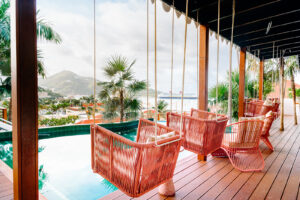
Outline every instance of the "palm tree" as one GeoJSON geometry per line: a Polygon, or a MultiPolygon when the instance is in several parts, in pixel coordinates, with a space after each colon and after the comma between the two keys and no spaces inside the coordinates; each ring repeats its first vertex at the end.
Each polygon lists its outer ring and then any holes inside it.
{"type": "MultiPolygon", "coordinates": [[[[9,76],[11,75],[10,64],[10,14],[9,16],[10,1],[8,0],[1,0],[0,9],[0,64],[1,74],[4,76],[9,76]]],[[[37,11],[37,36],[39,39],[49,41],[58,44],[62,42],[60,35],[56,32],[54,30],[50,25],[50,24],[40,17],[39,16],[39,11],[37,11]]],[[[45,77],[45,71],[40,50],[38,50],[38,73],[43,77],[45,77]]]]}
{"type": "MultiPolygon", "coordinates": [[[[166,107],[167,109],[168,104],[167,102],[163,100],[159,100],[157,106],[159,116],[158,114],[158,120],[160,120],[160,116],[165,117],[166,111],[167,113],[166,107]]],[[[155,109],[155,107],[152,108],[155,109]]]]}
{"type": "MultiPolygon", "coordinates": [[[[238,107],[239,101],[238,103],[239,93],[239,74],[238,70],[233,70],[235,71],[232,71],[231,79],[232,85],[232,115],[233,119],[237,120],[238,118],[238,107]]],[[[218,104],[220,105],[221,109],[222,110],[218,110],[218,113],[222,113],[224,114],[228,113],[228,93],[229,87],[228,89],[229,81],[229,74],[227,74],[227,78],[226,81],[219,83],[218,88],[218,104]]],[[[247,86],[245,89],[245,97],[246,95],[249,99],[250,98],[254,97],[255,93],[255,89],[256,81],[254,80],[249,80],[249,72],[248,70],[245,76],[245,85],[247,86]]],[[[209,98],[214,99],[216,98],[216,86],[209,90],[209,98]]]]}
{"type": "Polygon", "coordinates": [[[300,72],[300,68],[298,63],[297,61],[297,57],[295,56],[291,56],[287,58],[285,63],[286,65],[285,76],[291,80],[291,87],[292,95],[294,106],[294,122],[296,126],[297,124],[297,120],[296,103],[296,97],[295,82],[295,78],[294,80],[295,75],[300,72]]]}
{"type": "Polygon", "coordinates": [[[136,96],[138,93],[146,88],[146,82],[134,79],[134,74],[131,67],[135,64],[135,60],[130,63],[127,58],[120,56],[112,56],[107,62],[106,66],[104,68],[104,74],[109,81],[105,82],[100,82],[97,84],[103,87],[99,94],[99,97],[104,104],[104,108],[103,117],[107,119],[113,119],[119,117],[121,122],[123,122],[124,118],[128,119],[137,117],[142,106],[141,101],[136,98],[136,96]]]}
{"type": "MultiPolygon", "coordinates": [[[[11,88],[10,78],[11,74],[10,61],[10,14],[9,16],[10,0],[0,0],[0,71],[2,76],[6,76],[7,78],[5,82],[6,86],[0,86],[2,87],[11,88]]],[[[39,12],[37,10],[37,36],[39,39],[43,39],[47,41],[53,42],[57,44],[61,42],[61,38],[58,33],[56,33],[46,21],[38,16],[39,12]]],[[[46,75],[44,65],[42,59],[41,52],[38,48],[37,53],[38,60],[37,63],[38,70],[38,74],[45,78],[46,75]]],[[[9,115],[10,120],[12,115],[9,115]]],[[[0,94],[1,97],[1,91],[0,94]]]]}

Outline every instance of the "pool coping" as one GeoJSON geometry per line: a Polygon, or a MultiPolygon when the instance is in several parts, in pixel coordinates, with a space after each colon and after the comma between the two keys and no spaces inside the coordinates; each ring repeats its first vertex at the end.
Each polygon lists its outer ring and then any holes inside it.
{"type": "MultiPolygon", "coordinates": [[[[90,128],[90,124],[83,124],[85,125],[80,124],[76,125],[77,124],[71,124],[73,125],[68,125],[49,127],[42,127],[38,129],[39,139],[46,139],[56,137],[68,136],[73,135],[77,135],[76,132],[81,132],[78,134],[82,134],[82,132],[86,132],[86,134],[89,134],[90,128]]],[[[125,130],[123,129],[127,130],[138,127],[139,120],[133,120],[131,121],[121,122],[113,123],[96,124],[103,127],[111,131],[115,132],[119,132],[125,130]]],[[[12,140],[12,131],[8,131],[4,132],[0,132],[0,141],[7,141],[12,140]]],[[[154,119],[149,119],[152,120],[154,119]]]]}

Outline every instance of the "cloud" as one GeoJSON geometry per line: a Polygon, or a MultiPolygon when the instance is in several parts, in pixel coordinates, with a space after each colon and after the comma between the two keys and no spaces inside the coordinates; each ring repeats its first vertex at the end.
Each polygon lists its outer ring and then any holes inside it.
{"type": "MultiPolygon", "coordinates": [[[[70,70],[78,74],[85,76],[93,76],[93,7],[92,2],[87,2],[83,3],[79,1],[71,2],[63,2],[56,0],[51,1],[41,0],[38,3],[38,7],[43,18],[51,22],[55,30],[62,36],[63,42],[59,45],[48,43],[43,41],[39,41],[38,46],[43,50],[44,62],[47,70],[48,76],[63,70],[70,70]]],[[[147,54],[146,37],[147,31],[146,16],[146,1],[142,0],[119,0],[109,1],[104,0],[97,1],[96,12],[96,35],[97,77],[99,80],[103,79],[102,69],[106,61],[110,56],[118,54],[128,57],[131,60],[136,59],[137,61],[134,67],[135,74],[138,79],[142,80],[146,80],[146,64],[147,54]]],[[[159,90],[166,92],[170,91],[171,67],[171,44],[172,12],[166,13],[162,8],[160,1],[158,1],[157,30],[157,52],[158,84],[159,90]]],[[[185,83],[185,92],[196,94],[197,84],[197,31],[193,22],[188,26],[185,83]]],[[[183,62],[184,32],[184,26],[185,22],[183,14],[179,19],[175,17],[174,60],[174,77],[173,90],[175,93],[181,91],[182,70],[183,62]]],[[[154,9],[152,4],[150,4],[149,51],[149,74],[151,87],[154,88],[154,9]]],[[[220,56],[219,75],[220,81],[225,79],[226,72],[229,67],[229,46],[224,42],[220,42],[220,56]]],[[[210,87],[215,84],[216,70],[216,38],[210,37],[209,84],[210,87]]],[[[236,49],[233,52],[233,68],[238,66],[236,49]]]]}

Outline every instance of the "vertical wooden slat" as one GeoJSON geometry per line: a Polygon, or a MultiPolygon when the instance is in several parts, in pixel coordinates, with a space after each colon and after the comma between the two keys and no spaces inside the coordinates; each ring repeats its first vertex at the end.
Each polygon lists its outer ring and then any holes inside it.
{"type": "Polygon", "coordinates": [[[38,121],[38,108],[37,81],[37,50],[36,27],[36,0],[13,0],[11,3],[11,59],[12,81],[12,110],[13,132],[13,155],[14,199],[28,199],[33,200],[38,199],[38,121]]]}
{"type": "MultiPolygon", "coordinates": [[[[199,84],[199,90],[198,109],[207,111],[208,107],[208,69],[209,49],[209,29],[208,27],[203,25],[199,25],[199,38],[199,84]]],[[[198,155],[198,160],[205,161],[207,160],[206,156],[200,155],[198,155]]]]}
{"type": "Polygon", "coordinates": [[[264,69],[264,60],[262,60],[261,59],[260,64],[259,73],[260,71],[259,76],[259,100],[262,100],[263,98],[263,85],[264,69]]]}
{"type": "Polygon", "coordinates": [[[284,61],[282,55],[280,58],[280,91],[281,93],[280,98],[281,102],[280,107],[280,131],[284,131],[284,100],[285,94],[284,81],[285,83],[284,76],[284,61]]]}
{"type": "Polygon", "coordinates": [[[205,110],[207,110],[208,100],[208,69],[209,39],[209,29],[207,26],[201,25],[199,27],[199,33],[200,31],[199,38],[199,84],[199,94],[198,105],[198,109],[205,110]]]}
{"type": "Polygon", "coordinates": [[[240,58],[239,75],[239,102],[238,100],[239,106],[238,115],[239,117],[243,117],[244,113],[244,104],[245,86],[245,73],[246,55],[246,49],[244,48],[242,48],[240,52],[240,58]]]}

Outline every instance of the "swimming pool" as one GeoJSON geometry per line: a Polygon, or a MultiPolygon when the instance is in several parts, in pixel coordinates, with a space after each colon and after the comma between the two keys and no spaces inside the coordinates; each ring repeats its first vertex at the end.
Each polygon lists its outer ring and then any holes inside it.
{"type": "MultiPolygon", "coordinates": [[[[118,189],[99,175],[93,173],[90,165],[91,161],[90,146],[90,137],[89,132],[83,131],[73,136],[56,137],[48,139],[39,139],[39,185],[40,191],[48,200],[64,200],[68,199],[73,200],[91,200],[98,199],[118,189]]],[[[12,145],[10,141],[0,142],[0,158],[12,168],[12,145]]],[[[135,140],[136,132],[136,128],[120,132],[121,135],[129,139],[135,140]]],[[[189,152],[184,152],[180,154],[179,160],[180,159],[190,154],[189,152]]]]}

